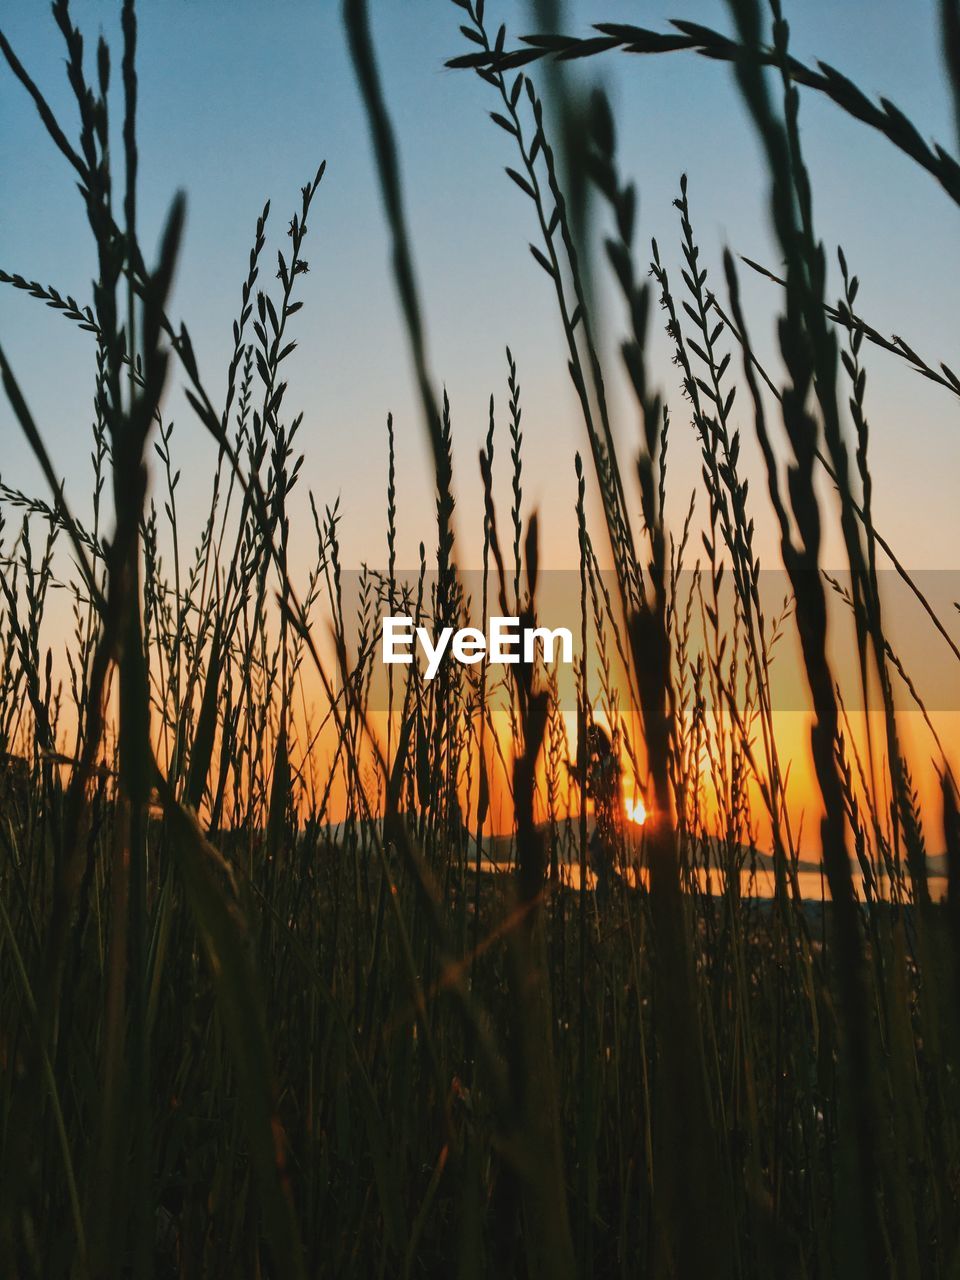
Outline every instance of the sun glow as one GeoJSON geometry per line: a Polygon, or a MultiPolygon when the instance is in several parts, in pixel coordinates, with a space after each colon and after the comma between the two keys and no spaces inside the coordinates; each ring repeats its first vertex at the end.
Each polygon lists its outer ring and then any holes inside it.
{"type": "Polygon", "coordinates": [[[633,801],[626,800],[624,805],[626,815],[629,821],[639,826],[643,826],[647,818],[647,811],[642,799],[639,798],[633,801]]]}

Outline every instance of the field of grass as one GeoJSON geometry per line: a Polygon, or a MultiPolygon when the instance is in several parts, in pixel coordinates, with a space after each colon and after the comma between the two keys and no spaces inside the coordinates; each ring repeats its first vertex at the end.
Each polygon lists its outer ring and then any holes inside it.
{"type": "MultiPolygon", "coordinates": [[[[55,2],[80,133],[61,123],[0,29],[1,70],[21,83],[78,184],[100,272],[89,301],[1,270],[0,282],[51,308],[51,344],[65,322],[88,333],[94,378],[91,518],[80,519],[40,426],[0,344],[3,391],[50,487],[37,496],[0,481],[0,1275],[14,1277],[813,1277],[960,1276],[960,825],[951,753],[885,628],[881,576],[894,572],[915,598],[934,643],[960,661],[953,618],[940,618],[873,521],[866,360],[874,353],[936,383],[953,413],[960,378],[859,317],[857,279],[840,254],[844,297],[830,299],[798,124],[801,94],[822,94],[917,162],[917,177],[960,204],[960,166],[883,99],[868,97],[837,71],[795,61],[778,1],[730,0],[730,35],[680,23],[657,32],[610,25],[585,42],[549,36],[516,45],[486,26],[482,0],[458,0],[465,40],[452,65],[487,82],[494,123],[516,143],[508,179],[524,191],[541,236],[531,248],[556,299],[583,424],[584,455],[566,460],[577,485],[573,696],[541,661],[507,668],[445,664],[430,682],[416,666],[392,668],[385,703],[377,703],[380,617],[401,610],[433,628],[485,624],[489,611],[542,622],[539,519],[523,500],[522,373],[509,350],[477,475],[453,477],[451,411],[430,370],[395,137],[362,0],[344,0],[344,28],[370,128],[395,274],[435,475],[436,506],[418,572],[398,567],[395,430],[386,428],[384,566],[352,575],[337,510],[310,497],[313,528],[293,527],[291,495],[313,442],[284,376],[308,290],[308,222],[329,178],[312,174],[289,221],[264,208],[240,290],[229,370],[208,377],[169,297],[183,230],[183,198],[173,198],[155,263],[138,241],[137,22],[133,0],[122,2],[122,49],[86,48],[65,0],[55,2]],[[567,58],[617,58],[623,50],[728,61],[763,149],[782,267],[769,296],[779,308],[777,368],[757,358],[740,298],[740,261],[703,262],[685,178],[676,199],[680,258],[639,238],[634,187],[619,169],[615,117],[601,92],[543,107],[536,74],[567,58]],[[772,670],[785,634],[796,638],[807,692],[818,830],[795,830],[787,759],[778,737],[772,670]],[[608,408],[590,281],[609,269],[629,320],[621,351],[640,428],[625,457],[608,408]],[[178,506],[179,469],[191,462],[163,407],[175,381],[219,448],[196,546],[178,506]],[[923,813],[895,707],[905,687],[929,730],[922,766],[939,774],[942,810],[923,813]],[[685,519],[668,527],[669,440],[695,431],[703,480],[685,519]],[[879,708],[869,736],[853,727],[828,655],[827,627],[846,626],[864,704],[879,708]],[[455,495],[471,484],[484,490],[480,589],[462,571],[455,495]],[[771,504],[782,563],[761,566],[751,511],[771,504]],[[828,518],[841,527],[847,578],[823,574],[822,529],[828,518]],[[591,191],[585,220],[570,214],[561,176],[573,163],[591,191]],[[662,315],[676,367],[648,368],[648,334],[662,315]],[[747,439],[762,455],[768,492],[747,491],[740,455],[747,439]],[[51,634],[50,599],[63,586],[72,602],[72,635],[51,634]],[[772,612],[760,586],[767,567],[785,571],[789,599],[772,612]],[[292,539],[316,546],[309,577],[293,582],[292,539]],[[492,461],[510,454],[511,488],[497,492],[492,461]],[[122,118],[122,150],[109,148],[108,106],[122,118]],[[588,260],[601,225],[604,255],[588,260]]],[[[942,0],[946,77],[960,100],[960,8],[942,0]]]]}

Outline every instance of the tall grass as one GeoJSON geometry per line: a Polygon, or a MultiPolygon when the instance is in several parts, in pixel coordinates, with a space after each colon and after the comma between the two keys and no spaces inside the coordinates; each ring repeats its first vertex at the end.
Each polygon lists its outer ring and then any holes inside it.
{"type": "Polygon", "coordinates": [[[99,265],[90,305],[10,270],[0,277],[90,335],[94,396],[90,516],[79,520],[14,371],[0,349],[3,389],[50,488],[43,497],[0,482],[0,1265],[12,1276],[509,1275],[950,1276],[960,1267],[957,986],[960,969],[960,841],[954,773],[934,730],[945,812],[922,815],[894,707],[898,681],[927,709],[886,632],[879,568],[887,558],[917,596],[938,644],[958,645],[874,524],[865,352],[877,346],[955,397],[957,378],[855,313],[858,283],[841,253],[844,296],[832,304],[800,142],[798,85],[822,93],[906,152],[956,200],[958,165],[883,98],[877,106],[835,69],[798,63],[777,2],[769,42],[753,0],[730,0],[734,37],[679,22],[669,34],[603,25],[595,38],[532,37],[517,51],[486,29],[483,0],[457,0],[470,52],[455,59],[489,84],[493,119],[517,154],[506,172],[529,200],[536,258],[556,299],[587,448],[569,461],[568,508],[578,544],[575,733],[569,735],[558,671],[522,663],[501,683],[486,664],[390,674],[386,718],[373,698],[379,615],[402,610],[430,627],[485,622],[490,609],[543,622],[538,514],[523,503],[522,363],[508,348],[504,388],[494,391],[478,475],[454,479],[452,406],[434,387],[393,129],[363,0],[344,0],[344,26],[368,118],[436,490],[436,529],[412,576],[397,566],[396,436],[387,418],[385,567],[348,584],[339,509],[310,494],[315,554],[302,582],[291,580],[292,522],[308,431],[285,377],[308,287],[308,226],[325,167],[309,178],[277,247],[268,202],[255,225],[221,398],[208,391],[187,328],[169,314],[185,202],[173,198],[156,266],[147,267],[137,234],[137,23],[132,0],[122,4],[122,156],[108,149],[111,55],[101,38],[91,70],[66,0],[53,4],[81,126],[73,142],[0,31],[0,50],[77,179],[99,265]],[[615,119],[602,94],[565,104],[556,151],[529,65],[541,57],[590,57],[616,49],[653,53],[689,50],[730,62],[764,150],[779,246],[779,370],[766,370],[752,346],[733,258],[711,275],[695,237],[695,182],[679,182],[677,248],[638,249],[636,188],[619,171],[615,119]],[[808,901],[772,687],[778,648],[796,627],[810,702],[824,896],[808,901]],[[640,428],[627,465],[611,413],[593,308],[592,211],[610,222],[602,244],[627,317],[621,353],[640,428]],[[197,541],[178,504],[179,446],[163,398],[175,375],[218,450],[197,541]],[[791,595],[769,610],[741,456],[749,434],[759,445],[791,595]],[[853,730],[826,645],[835,618],[847,622],[861,694],[879,689],[882,743],[853,730]],[[454,495],[470,484],[483,486],[481,598],[459,566],[454,495]],[[672,528],[667,446],[688,425],[700,447],[702,484],[672,528]],[[664,314],[684,397],[670,411],[647,363],[654,306],[664,314]],[[850,585],[822,573],[822,525],[833,517],[841,526],[850,585]],[[926,840],[943,833],[950,879],[946,904],[929,891],[926,840]],[[49,623],[53,582],[67,585],[74,628],[61,655],[49,623]],[[494,483],[494,448],[510,452],[507,524],[494,483]],[[557,154],[582,165],[571,214],[557,154]],[[631,829],[623,801],[642,790],[648,821],[631,829]],[[766,864],[774,875],[770,900],[753,893],[766,864]],[[599,496],[600,527],[588,520],[588,488],[599,496]]]}

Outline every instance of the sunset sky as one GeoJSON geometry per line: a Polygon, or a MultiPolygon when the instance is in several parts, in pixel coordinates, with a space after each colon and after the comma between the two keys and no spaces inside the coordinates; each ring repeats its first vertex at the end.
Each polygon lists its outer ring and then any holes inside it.
{"type": "MultiPolygon", "coordinates": [[[[187,191],[190,212],[174,307],[190,326],[209,384],[218,390],[254,222],[266,196],[273,200],[273,231],[282,234],[300,188],[323,158],[329,163],[308,242],[312,273],[305,283],[288,403],[305,409],[305,479],[326,501],[343,492],[345,542],[359,560],[378,558],[382,532],[369,522],[367,504],[382,490],[384,418],[393,409],[403,450],[401,538],[411,564],[423,529],[423,441],[387,259],[387,246],[366,131],[335,4],[288,0],[280,8],[254,3],[177,3],[146,6],[140,17],[141,205],[145,245],[153,243],[174,189],[187,191]]],[[[375,4],[374,35],[401,146],[408,209],[427,316],[432,367],[452,395],[463,523],[478,510],[475,458],[491,390],[503,396],[507,342],[518,359],[527,417],[527,492],[534,503],[572,493],[572,449],[583,445],[548,282],[527,252],[535,231],[531,209],[502,172],[514,159],[511,140],[488,121],[492,92],[470,74],[445,70],[444,59],[465,49],[456,6],[440,0],[375,4]]],[[[641,203],[638,242],[656,234],[668,263],[676,264],[678,232],[672,204],[681,171],[690,174],[691,204],[708,263],[717,273],[722,245],[776,266],[756,145],[727,67],[679,53],[658,59],[609,55],[588,65],[604,77],[618,109],[623,169],[637,180],[641,203]]],[[[801,108],[807,159],[814,175],[819,230],[829,248],[842,242],[862,279],[861,310],[882,332],[899,331],[934,361],[952,356],[958,213],[936,184],[881,138],[808,92],[801,108]]],[[[954,483],[960,464],[955,404],[879,352],[868,359],[878,521],[913,567],[953,566],[958,521],[954,483]]],[[[950,112],[936,44],[934,4],[804,2],[787,7],[798,57],[831,61],[871,94],[884,93],[907,111],[922,132],[953,148],[950,112]]],[[[68,167],[46,140],[32,106],[8,73],[0,83],[0,201],[1,265],[89,299],[92,268],[90,237],[68,167]]],[[[0,329],[6,349],[65,474],[80,480],[89,446],[89,340],[9,288],[0,293],[0,329]]],[[[73,122],[60,39],[45,5],[9,0],[3,29],[66,122],[73,122]]],[[[592,1],[568,6],[566,28],[579,33],[598,20],[642,21],[662,29],[672,8],[592,1]]],[[[757,342],[768,347],[776,296],[772,285],[744,281],[757,342]]],[[[677,501],[684,502],[696,452],[691,432],[674,431],[677,501]]],[[[113,36],[116,7],[97,0],[72,6],[81,27],[113,36]]],[[[1,474],[10,482],[33,477],[23,444],[6,430],[1,474]]],[[[515,36],[532,27],[527,6],[491,3],[488,24],[504,19],[515,36]]],[[[183,460],[202,447],[197,427],[174,400],[183,460]]],[[[727,29],[725,5],[716,2],[686,5],[687,16],[727,29]]],[[[663,360],[655,370],[679,417],[681,406],[673,368],[663,360]]],[[[622,312],[615,306],[602,318],[609,341],[619,338],[622,312]]],[[[635,424],[623,399],[618,432],[627,442],[635,424]]]]}
{"type": "MultiPolygon", "coordinates": [[[[343,555],[347,565],[384,562],[385,414],[394,413],[399,448],[400,564],[415,565],[418,542],[432,539],[432,478],[388,261],[388,245],[366,128],[335,3],[301,0],[186,3],[144,5],[140,17],[141,239],[153,246],[175,189],[188,192],[188,224],[172,309],[189,326],[209,390],[221,396],[232,325],[256,217],[268,196],[273,202],[261,285],[267,285],[301,186],[324,158],[329,163],[311,221],[296,352],[287,365],[289,411],[303,408],[301,504],[309,487],[322,505],[341,495],[343,555]]],[[[441,0],[380,0],[372,7],[375,42],[400,146],[405,191],[435,379],[449,390],[453,408],[458,530],[463,561],[477,564],[482,502],[476,463],[491,391],[505,409],[506,343],[518,361],[524,407],[525,501],[542,508],[542,561],[559,569],[576,564],[574,450],[585,445],[549,284],[527,250],[536,230],[530,205],[502,172],[515,158],[511,139],[490,123],[494,93],[470,73],[445,70],[444,59],[465,50],[458,8],[441,0]]],[[[750,123],[735,91],[731,70],[684,53],[649,59],[610,54],[577,70],[580,77],[602,77],[616,106],[622,170],[635,178],[640,196],[639,245],[656,236],[675,280],[679,281],[678,225],[671,205],[682,171],[689,175],[693,221],[718,290],[723,246],[778,267],[767,215],[767,185],[750,123]]],[[[832,257],[839,242],[861,280],[860,311],[879,331],[900,333],[932,362],[956,363],[957,209],[934,182],[887,142],[812,93],[804,93],[801,119],[816,198],[817,227],[832,257]]],[[[876,523],[911,569],[957,569],[959,444],[957,401],[884,353],[866,351],[876,523]]],[[[929,2],[803,0],[787,5],[795,56],[830,61],[869,94],[891,97],[928,136],[954,151],[956,143],[937,42],[936,6],[929,2]]],[[[26,95],[4,69],[0,80],[0,266],[89,301],[93,262],[90,236],[69,167],[49,143],[26,95]]],[[[0,338],[79,513],[88,510],[92,343],[50,311],[9,288],[0,291],[0,338]]],[[[7,0],[1,22],[12,45],[69,127],[75,119],[63,70],[63,48],[45,4],[7,0]]],[[[657,311],[653,311],[652,373],[674,409],[670,451],[671,515],[679,523],[699,471],[698,453],[657,311]]],[[[179,498],[205,510],[213,450],[175,388],[166,406],[176,421],[175,454],[185,473],[179,498]]],[[[639,21],[662,30],[674,9],[615,0],[567,3],[565,29],[584,34],[595,20],[639,21]]],[[[611,292],[599,325],[607,346],[617,434],[628,457],[637,424],[616,364],[623,310],[611,292]]],[[[0,478],[17,488],[40,491],[35,468],[5,402],[0,405],[0,478]]],[[[744,300],[758,350],[772,357],[777,291],[744,271],[744,300]]],[[[751,422],[743,419],[744,450],[765,563],[776,564],[775,542],[751,422]]],[[[91,0],[72,5],[75,20],[89,33],[102,24],[120,58],[115,5],[91,0]]],[[[508,22],[508,42],[535,26],[527,5],[489,2],[488,26],[508,22]]],[[[685,16],[728,30],[726,5],[715,1],[683,5],[685,16]]],[[[840,565],[838,542],[829,535],[825,561],[840,565]]],[[[303,565],[315,548],[307,519],[303,565]]],[[[504,413],[499,465],[506,463],[504,413]]]]}

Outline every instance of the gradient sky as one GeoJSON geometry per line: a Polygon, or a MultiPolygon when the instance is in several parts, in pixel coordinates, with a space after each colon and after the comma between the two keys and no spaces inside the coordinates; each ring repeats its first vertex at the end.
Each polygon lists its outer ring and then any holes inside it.
{"type": "MultiPolygon", "coordinates": [[[[387,242],[363,118],[335,3],[157,2],[142,6],[140,32],[142,220],[144,245],[154,244],[173,190],[188,192],[189,222],[173,308],[190,326],[209,386],[218,392],[253,224],[265,197],[273,198],[272,229],[280,238],[301,186],[324,157],[329,165],[312,221],[298,351],[289,364],[288,407],[304,408],[305,481],[324,502],[343,494],[345,548],[351,562],[382,558],[382,530],[369,518],[384,486],[384,415],[392,408],[401,445],[401,560],[413,563],[417,542],[429,532],[423,441],[387,259],[387,242]]],[[[573,500],[572,449],[584,445],[548,283],[525,247],[534,234],[531,208],[502,172],[513,161],[512,140],[491,124],[492,92],[470,74],[447,71],[443,59],[463,49],[458,9],[443,0],[379,0],[370,7],[387,94],[401,142],[403,173],[436,379],[446,383],[453,403],[461,519],[465,532],[478,526],[476,459],[490,390],[504,400],[504,345],[509,342],[519,363],[527,427],[527,497],[534,502],[573,500]]],[[[958,212],[934,182],[881,138],[808,92],[803,101],[804,143],[815,183],[818,228],[829,247],[842,242],[862,279],[862,311],[881,331],[898,331],[933,359],[954,357],[958,212]]],[[[717,268],[723,244],[775,265],[757,148],[727,68],[684,54],[654,59],[608,55],[588,69],[605,77],[617,108],[623,168],[636,178],[641,198],[640,244],[656,234],[676,278],[678,230],[671,205],[681,170],[690,174],[692,208],[708,264],[717,268]]],[[[960,449],[956,403],[883,354],[869,357],[877,520],[912,567],[955,566],[960,449]]],[[[5,72],[0,82],[0,265],[89,299],[92,268],[89,233],[69,169],[49,143],[25,95],[5,72]]],[[[839,65],[868,93],[884,92],[906,110],[924,134],[953,147],[948,100],[938,57],[934,3],[805,3],[788,6],[795,54],[839,65]]],[[[0,336],[80,509],[89,443],[90,342],[50,312],[8,289],[0,292],[0,336]]],[[[45,4],[6,0],[3,29],[68,126],[73,123],[59,39],[45,4]]],[[[696,450],[657,323],[654,371],[674,407],[674,498],[682,506],[696,477],[696,450]]],[[[596,20],[638,20],[661,28],[675,8],[586,0],[568,5],[566,27],[580,33],[596,20]]],[[[202,502],[206,441],[174,394],[185,493],[202,502]]],[[[0,474],[10,483],[32,485],[34,469],[3,405],[0,474]]],[[[759,281],[744,282],[756,342],[769,349],[777,290],[759,281]]],[[[116,42],[116,3],[89,0],[72,6],[92,48],[99,29],[116,42]]],[[[553,563],[568,563],[574,545],[565,510],[545,549],[553,563]]],[[[527,6],[489,3],[489,23],[504,18],[515,35],[532,26],[527,6]]],[[[695,19],[726,28],[725,6],[715,1],[680,7],[695,19]]],[[[628,401],[617,392],[618,432],[628,443],[635,425],[628,401]]],[[[603,319],[607,338],[618,338],[622,314],[615,301],[603,319]]]]}
{"type": "MultiPolygon", "coordinates": [[[[335,3],[303,0],[152,0],[140,12],[141,240],[152,247],[175,189],[188,194],[188,222],[172,312],[187,320],[210,393],[221,396],[230,336],[256,217],[268,195],[273,203],[264,284],[303,184],[324,158],[329,163],[311,221],[296,354],[287,363],[287,410],[304,409],[301,513],[310,487],[322,505],[340,496],[345,563],[384,562],[385,417],[393,410],[399,443],[400,564],[414,565],[418,541],[432,539],[432,479],[388,262],[388,246],[366,127],[335,3]]],[[[444,60],[464,49],[459,10],[445,0],[374,0],[374,38],[396,130],[434,374],[452,396],[461,560],[476,564],[482,507],[476,460],[491,390],[505,407],[505,343],[520,364],[525,430],[525,500],[543,509],[542,561],[555,568],[576,564],[573,451],[585,444],[549,283],[526,249],[536,232],[531,207],[502,171],[516,160],[511,139],[489,122],[494,93],[470,73],[447,71],[444,60]]],[[[679,228],[671,205],[682,172],[688,172],[693,220],[716,284],[724,245],[776,267],[760,153],[728,68],[687,54],[647,59],[616,54],[593,60],[576,74],[604,78],[617,112],[621,166],[639,185],[641,249],[655,236],[677,282],[679,228]]],[[[861,279],[860,310],[880,331],[900,333],[929,358],[955,364],[958,211],[933,181],[882,138],[813,93],[803,94],[802,128],[819,232],[831,252],[839,241],[861,279]]],[[[911,568],[957,568],[959,447],[958,402],[884,353],[866,352],[876,522],[911,568]]],[[[806,0],[787,5],[796,56],[832,62],[869,93],[892,97],[926,135],[955,150],[949,102],[939,58],[935,3],[806,0]]],[[[50,144],[26,95],[0,67],[0,265],[89,301],[94,262],[83,210],[68,166],[50,144]]],[[[0,337],[79,513],[88,510],[93,343],[50,311],[11,289],[0,290],[0,337]]],[[[75,125],[58,36],[46,6],[33,0],[5,0],[2,28],[72,135],[75,125]]],[[[677,525],[699,473],[698,449],[684,409],[657,311],[651,348],[652,373],[674,407],[670,457],[671,512],[677,525]]],[[[662,29],[673,12],[726,30],[726,7],[718,0],[667,7],[614,0],[570,0],[564,26],[580,34],[600,20],[640,21],[662,29]]],[[[180,505],[195,504],[198,530],[209,491],[211,446],[174,387],[167,400],[182,478],[180,505]]],[[[0,476],[10,485],[41,492],[35,468],[5,403],[0,406],[0,476]]],[[[745,301],[758,351],[772,353],[778,291],[763,280],[743,278],[745,301]]],[[[744,421],[744,470],[750,475],[765,564],[777,560],[751,422],[744,421]]],[[[87,0],[72,5],[92,51],[101,28],[119,52],[116,3],[87,0]]],[[[622,456],[628,456],[637,423],[613,354],[607,372],[622,456]]],[[[512,37],[535,27],[527,6],[488,1],[488,23],[506,20],[512,37]]],[[[608,290],[599,328],[611,353],[623,327],[621,304],[608,290]]],[[[314,549],[308,518],[300,524],[304,565],[314,549]]],[[[503,415],[498,472],[506,479],[506,421],[503,415]]],[[[841,564],[837,543],[828,540],[826,562],[841,564]]]]}

